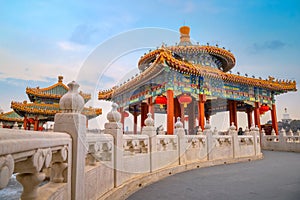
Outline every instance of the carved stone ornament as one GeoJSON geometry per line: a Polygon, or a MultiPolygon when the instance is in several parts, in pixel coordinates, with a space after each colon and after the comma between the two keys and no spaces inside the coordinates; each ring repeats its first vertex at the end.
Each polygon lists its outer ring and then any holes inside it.
{"type": "Polygon", "coordinates": [[[177,123],[176,121],[175,126],[176,130],[178,128],[183,128],[183,123],[181,122],[181,118],[179,117],[177,117],[177,123]]]}
{"type": "Polygon", "coordinates": [[[12,176],[14,168],[14,161],[12,156],[10,155],[6,155],[8,156],[1,156],[0,159],[0,189],[5,188],[7,185],[11,176],[12,176]]]}
{"type": "Polygon", "coordinates": [[[110,122],[120,122],[121,116],[121,114],[117,111],[118,105],[115,103],[113,103],[112,105],[112,109],[109,113],[108,111],[107,118],[107,120],[110,122]]]}
{"type": "Polygon", "coordinates": [[[79,84],[74,81],[73,81],[68,84],[69,90],[66,94],[61,97],[59,104],[61,110],[65,113],[80,113],[82,110],[84,106],[84,100],[82,96],[78,93],[79,84]]]}
{"type": "Polygon", "coordinates": [[[153,114],[149,113],[147,114],[147,118],[144,122],[146,126],[154,126],[154,120],[152,119],[152,115],[153,114]]]}

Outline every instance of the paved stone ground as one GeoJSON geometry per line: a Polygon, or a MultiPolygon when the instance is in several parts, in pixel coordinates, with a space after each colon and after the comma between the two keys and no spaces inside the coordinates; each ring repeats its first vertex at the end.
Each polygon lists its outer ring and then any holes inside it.
{"type": "Polygon", "coordinates": [[[166,199],[179,200],[186,199],[217,200],[215,199],[226,200],[224,199],[233,200],[269,200],[300,200],[300,153],[263,151],[265,158],[262,160],[243,163],[224,165],[207,168],[198,169],[174,175],[166,178],[158,182],[148,186],[138,191],[128,198],[128,200],[136,200],[145,199],[149,200],[166,199]]]}

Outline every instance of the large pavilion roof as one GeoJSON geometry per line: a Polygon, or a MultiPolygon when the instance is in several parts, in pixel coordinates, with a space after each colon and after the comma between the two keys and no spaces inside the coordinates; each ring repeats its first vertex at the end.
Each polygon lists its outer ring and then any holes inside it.
{"type": "MultiPolygon", "coordinates": [[[[63,76],[58,76],[58,82],[51,86],[44,88],[35,87],[37,88],[31,88],[27,87],[26,89],[26,93],[28,96],[31,102],[38,101],[42,102],[45,100],[43,99],[48,99],[54,102],[58,103],[59,99],[69,90],[68,86],[66,86],[63,82],[63,76]]],[[[91,95],[90,94],[86,94],[81,91],[80,90],[80,95],[83,97],[85,102],[86,102],[91,99],[91,95]]]]}
{"type": "MultiPolygon", "coordinates": [[[[283,93],[289,91],[296,91],[296,82],[288,80],[278,80],[272,77],[265,80],[261,79],[246,77],[238,75],[227,73],[216,68],[208,66],[202,66],[198,64],[194,64],[187,61],[181,60],[174,57],[171,50],[163,47],[146,55],[145,57],[154,57],[155,59],[150,66],[140,73],[140,74],[124,84],[120,86],[116,86],[108,90],[104,90],[99,92],[98,97],[99,100],[111,100],[112,96],[132,89],[133,88],[138,86],[142,80],[146,80],[154,74],[164,66],[166,65],[180,73],[184,74],[201,76],[213,78],[223,80],[223,81],[246,85],[259,87],[268,89],[279,93],[283,93]]],[[[144,56],[139,62],[143,62],[144,56]]]]}

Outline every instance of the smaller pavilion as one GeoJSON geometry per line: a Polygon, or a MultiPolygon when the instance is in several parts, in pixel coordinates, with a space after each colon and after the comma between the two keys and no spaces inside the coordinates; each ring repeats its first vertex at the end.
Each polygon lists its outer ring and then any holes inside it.
{"type": "MultiPolygon", "coordinates": [[[[29,130],[32,125],[33,125],[35,131],[42,130],[42,126],[45,122],[50,121],[54,121],[55,114],[60,112],[59,105],[59,100],[70,88],[63,83],[63,76],[58,76],[58,82],[51,86],[44,88],[38,88],[40,87],[32,88],[26,88],[26,93],[30,101],[30,103],[26,101],[21,102],[17,102],[11,101],[11,108],[19,115],[24,118],[23,123],[24,129],[29,130]]],[[[88,125],[88,120],[96,117],[103,113],[101,108],[84,107],[82,112],[87,118],[87,127],[88,125]]],[[[86,94],[80,91],[80,95],[84,98],[84,103],[88,102],[91,98],[91,94],[86,94]]]]}
{"type": "Polygon", "coordinates": [[[23,124],[23,119],[24,121],[23,117],[22,117],[15,112],[13,111],[8,111],[10,112],[0,113],[0,122],[2,122],[3,128],[12,128],[15,123],[17,122],[17,123],[19,127],[23,124]]]}

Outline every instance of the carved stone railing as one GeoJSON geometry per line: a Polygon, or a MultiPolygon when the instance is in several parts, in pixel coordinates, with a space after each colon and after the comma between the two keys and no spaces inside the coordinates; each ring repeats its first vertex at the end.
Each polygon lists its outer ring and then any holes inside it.
{"type": "Polygon", "coordinates": [[[86,161],[87,164],[92,166],[96,165],[96,162],[105,161],[109,162],[107,163],[113,162],[113,137],[110,135],[106,134],[102,134],[88,133],[86,136],[86,140],[88,147],[88,152],[87,156],[86,161]]]}
{"type": "Polygon", "coordinates": [[[136,135],[130,134],[132,135],[123,135],[123,142],[124,156],[131,156],[139,154],[145,154],[149,153],[149,146],[148,148],[149,141],[149,137],[145,135],[136,135]]]}
{"type": "Polygon", "coordinates": [[[282,129],[279,133],[279,135],[276,135],[274,131],[272,131],[271,135],[265,135],[263,131],[262,138],[262,148],[266,150],[285,151],[300,152],[300,139],[299,132],[295,133],[295,135],[292,131],[288,132],[288,136],[286,132],[286,131],[282,129]]]}
{"type": "MultiPolygon", "coordinates": [[[[157,135],[153,120],[149,113],[142,131],[142,135],[124,135],[122,125],[120,121],[121,117],[116,104],[113,104],[113,108],[107,115],[108,121],[105,125],[104,133],[86,133],[86,118],[78,112],[83,105],[81,99],[75,108],[70,104],[74,103],[72,96],[67,97],[62,103],[62,113],[55,115],[54,133],[43,133],[15,130],[0,129],[0,173],[1,187],[5,187],[9,178],[13,172],[19,173],[16,178],[25,186],[21,199],[70,199],[74,200],[95,199],[124,199],[135,188],[141,187],[145,183],[126,185],[132,181],[145,180],[149,183],[162,177],[171,174],[202,166],[208,166],[230,162],[237,162],[241,160],[256,159],[261,158],[259,130],[256,126],[246,131],[245,135],[238,136],[234,124],[229,129],[226,135],[221,135],[217,129],[211,130],[211,125],[207,122],[203,130],[198,130],[196,135],[186,135],[179,117],[175,125],[174,135],[157,135]],[[45,177],[43,171],[50,168],[50,182],[38,189],[38,185],[45,177]],[[123,189],[124,194],[120,196],[109,195],[123,189]],[[43,191],[43,196],[38,195],[43,191]],[[153,173],[153,180],[150,178],[153,173]],[[46,185],[50,184],[51,188],[46,185]]],[[[299,137],[283,136],[285,144],[299,144],[299,137]]],[[[275,135],[272,140],[276,139],[275,135]]]]}
{"type": "Polygon", "coordinates": [[[113,138],[110,134],[90,133],[86,133],[86,140],[88,148],[88,152],[86,157],[85,178],[85,199],[97,199],[97,197],[101,196],[109,190],[113,189],[114,185],[114,143],[113,138]]]}
{"type": "MultiPolygon", "coordinates": [[[[68,134],[55,132],[49,133],[43,133],[43,134],[32,131],[1,129],[0,130],[0,188],[5,188],[12,174],[17,173],[17,179],[23,187],[23,191],[21,195],[21,199],[40,199],[46,194],[40,194],[44,192],[39,192],[39,185],[45,178],[44,169],[50,169],[50,183],[70,183],[70,177],[67,172],[70,166],[70,160],[71,156],[70,151],[72,147],[71,142],[71,138],[68,134]]],[[[66,186],[58,196],[62,198],[70,198],[70,187],[66,186]]],[[[47,188],[47,184],[42,187],[47,188]]]]}

